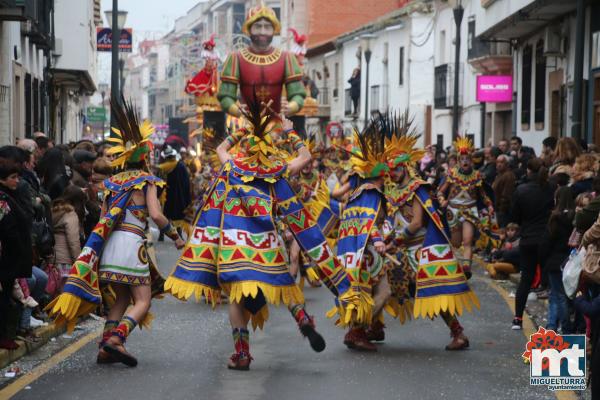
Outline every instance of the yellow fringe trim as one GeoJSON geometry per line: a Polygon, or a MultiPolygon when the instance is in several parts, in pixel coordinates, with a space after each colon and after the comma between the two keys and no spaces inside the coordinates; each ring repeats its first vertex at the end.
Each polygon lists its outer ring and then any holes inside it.
{"type": "Polygon", "coordinates": [[[221,290],[204,285],[190,282],[179,279],[169,275],[165,282],[165,291],[170,293],[179,300],[187,301],[194,294],[196,301],[200,301],[203,296],[207,304],[210,303],[214,308],[220,299],[221,290]]]}
{"type": "Polygon", "coordinates": [[[54,320],[57,325],[66,325],[67,330],[69,333],[73,332],[78,319],[80,317],[88,314],[95,310],[97,304],[87,302],[72,294],[68,293],[63,293],[44,308],[54,320]]]}
{"type": "Polygon", "coordinates": [[[264,326],[264,323],[268,320],[269,316],[269,312],[268,305],[264,305],[257,314],[253,314],[247,310],[244,310],[244,315],[245,319],[251,323],[253,330],[255,330],[258,328],[262,330],[264,326]]]}
{"type": "Polygon", "coordinates": [[[151,325],[155,318],[154,314],[150,312],[147,312],[143,319],[139,322],[139,326],[141,330],[143,328],[147,329],[151,329],[151,325]]]}
{"type": "Polygon", "coordinates": [[[332,308],[325,314],[329,318],[338,317],[335,323],[338,326],[345,327],[355,325],[371,325],[373,317],[372,310],[373,312],[374,301],[370,293],[366,291],[355,292],[351,289],[341,296],[338,300],[339,305],[332,308]]]}
{"type": "Polygon", "coordinates": [[[413,314],[415,318],[421,317],[425,318],[426,317],[432,318],[438,315],[443,311],[447,311],[451,315],[462,315],[463,309],[465,308],[471,313],[474,305],[479,309],[481,307],[478,299],[474,292],[470,291],[459,295],[443,295],[427,298],[416,298],[415,301],[414,310],[413,314]]]}
{"type": "Polygon", "coordinates": [[[268,303],[278,306],[282,303],[287,306],[291,304],[304,304],[304,297],[302,292],[296,284],[288,286],[275,286],[267,284],[263,282],[255,281],[241,281],[233,283],[221,283],[223,290],[229,294],[229,299],[230,303],[240,303],[244,297],[249,297],[256,298],[260,289],[268,303]]]}
{"type": "Polygon", "coordinates": [[[313,266],[312,266],[308,268],[307,267],[306,273],[309,279],[310,279],[315,282],[319,282],[320,280],[320,278],[318,274],[313,266]]]}
{"type": "Polygon", "coordinates": [[[400,304],[395,298],[391,298],[384,306],[384,310],[394,318],[397,318],[402,325],[413,318],[413,310],[414,306],[412,301],[408,300],[405,301],[404,304],[400,304]]]}

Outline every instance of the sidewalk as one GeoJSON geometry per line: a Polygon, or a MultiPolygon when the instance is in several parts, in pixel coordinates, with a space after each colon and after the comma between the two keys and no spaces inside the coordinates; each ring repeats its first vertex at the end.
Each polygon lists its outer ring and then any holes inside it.
{"type": "Polygon", "coordinates": [[[40,340],[33,342],[27,342],[20,340],[15,340],[19,344],[19,348],[12,350],[0,349],[0,369],[19,359],[43,346],[53,338],[65,332],[65,326],[60,327],[51,322],[46,326],[39,327],[35,330],[35,334],[39,336],[40,340]]]}

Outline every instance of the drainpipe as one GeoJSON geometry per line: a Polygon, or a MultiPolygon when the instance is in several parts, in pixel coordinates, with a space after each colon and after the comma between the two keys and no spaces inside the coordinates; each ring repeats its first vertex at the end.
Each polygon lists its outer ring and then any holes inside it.
{"type": "Polygon", "coordinates": [[[518,51],[518,46],[513,46],[513,42],[511,44],[513,56],[513,71],[512,73],[514,78],[513,81],[513,88],[512,111],[512,136],[517,136],[518,112],[517,106],[518,106],[517,100],[517,96],[519,85],[519,76],[518,51]]]}
{"type": "Polygon", "coordinates": [[[585,15],[585,7],[584,0],[577,0],[576,31],[575,56],[574,69],[574,89],[573,94],[572,123],[571,136],[578,141],[582,139],[582,102],[583,98],[582,94],[583,84],[584,52],[585,15]]]}

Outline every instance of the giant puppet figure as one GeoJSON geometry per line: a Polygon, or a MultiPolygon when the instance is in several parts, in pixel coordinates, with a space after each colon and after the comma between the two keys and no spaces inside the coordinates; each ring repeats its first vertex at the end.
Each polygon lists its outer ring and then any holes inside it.
{"type": "Polygon", "coordinates": [[[230,54],[226,60],[221,75],[221,85],[217,95],[223,110],[236,117],[241,117],[240,105],[237,103],[239,87],[243,104],[253,100],[255,92],[259,101],[267,104],[271,101],[270,107],[276,113],[284,112],[288,116],[295,114],[302,108],[306,94],[302,79],[303,74],[294,54],[272,47],[271,43],[274,35],[280,34],[281,26],[274,11],[261,3],[257,6],[250,9],[246,20],[243,26],[243,32],[251,37],[251,44],[247,47],[230,54]],[[283,111],[281,101],[284,85],[287,101],[283,111]]]}

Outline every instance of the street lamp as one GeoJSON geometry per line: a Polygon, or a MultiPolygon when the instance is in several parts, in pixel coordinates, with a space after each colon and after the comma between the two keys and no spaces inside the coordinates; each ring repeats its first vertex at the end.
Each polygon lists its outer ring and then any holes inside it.
{"type": "MultiPolygon", "coordinates": [[[[112,33],[111,52],[111,102],[117,104],[120,100],[120,90],[119,67],[119,44],[122,30],[125,24],[128,11],[118,10],[118,0],[113,0],[112,10],[105,11],[107,21],[111,28],[112,33]]],[[[111,127],[117,126],[112,111],[111,114],[111,127]]]]}
{"type": "Polygon", "coordinates": [[[376,35],[370,33],[360,36],[361,43],[361,47],[363,51],[365,57],[366,65],[366,74],[365,97],[364,124],[365,129],[368,123],[369,101],[369,68],[372,52],[370,48],[370,43],[372,39],[376,38],[376,35]]]}
{"type": "Polygon", "coordinates": [[[108,84],[106,83],[101,83],[97,86],[100,92],[102,100],[102,106],[104,113],[104,117],[102,121],[102,135],[104,138],[105,130],[105,126],[106,108],[105,99],[108,89],[108,84]]]}
{"type": "Polygon", "coordinates": [[[459,127],[459,104],[458,106],[459,98],[459,63],[460,57],[461,35],[461,25],[464,13],[464,9],[462,6],[462,0],[457,0],[453,12],[456,28],[455,51],[454,85],[453,102],[452,136],[453,140],[457,139],[459,127]]]}

